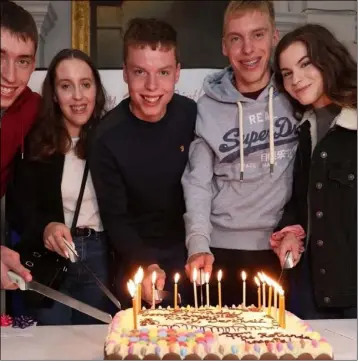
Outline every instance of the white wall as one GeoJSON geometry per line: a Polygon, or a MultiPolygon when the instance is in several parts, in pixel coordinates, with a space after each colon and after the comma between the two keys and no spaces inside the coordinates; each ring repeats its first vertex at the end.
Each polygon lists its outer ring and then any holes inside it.
{"type": "Polygon", "coordinates": [[[45,38],[44,51],[44,67],[48,67],[49,63],[57,52],[64,48],[71,48],[71,1],[58,1],[52,0],[51,3],[54,10],[56,12],[57,18],[53,28],[51,29],[45,38]]]}
{"type": "MultiPolygon", "coordinates": [[[[275,2],[275,7],[278,22],[282,22],[283,33],[305,22],[315,23],[319,23],[325,26],[335,33],[338,39],[346,43],[346,44],[356,58],[357,52],[357,46],[355,43],[357,36],[356,24],[357,24],[356,14],[347,12],[342,12],[342,10],[349,10],[353,12],[357,10],[357,3],[355,0],[341,1],[333,0],[323,1],[290,1],[280,0],[275,2]],[[321,11],[308,11],[309,8],[321,9],[321,11]],[[303,13],[307,17],[301,17],[303,13]]],[[[54,26],[45,38],[44,55],[44,66],[47,67],[51,59],[60,49],[71,46],[71,6],[70,1],[54,1],[50,1],[57,15],[57,19],[54,26]]],[[[152,1],[130,1],[124,2],[123,9],[129,9],[136,6],[141,3],[142,16],[147,16],[151,15],[148,7],[152,1]]],[[[220,44],[215,47],[220,51],[220,44]]],[[[219,40],[221,34],[218,34],[218,42],[219,40]]],[[[169,5],[172,1],[166,1],[169,5]]],[[[164,6],[163,11],[166,11],[164,6]]]]}

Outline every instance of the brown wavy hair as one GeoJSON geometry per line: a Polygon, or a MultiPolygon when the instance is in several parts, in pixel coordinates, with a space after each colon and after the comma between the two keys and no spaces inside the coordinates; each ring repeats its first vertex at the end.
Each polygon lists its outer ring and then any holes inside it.
{"type": "Polygon", "coordinates": [[[70,59],[78,59],[84,61],[91,69],[94,77],[96,88],[96,95],[94,111],[88,122],[81,127],[79,138],[75,148],[75,154],[81,159],[85,159],[88,134],[91,129],[97,124],[105,112],[106,100],[106,94],[102,84],[99,72],[90,57],[83,52],[77,49],[63,49],[54,57],[49,66],[42,87],[42,98],[38,118],[28,137],[27,146],[30,158],[34,160],[43,160],[57,152],[63,154],[67,153],[70,149],[72,141],[70,135],[64,122],[63,115],[59,104],[55,101],[56,97],[56,89],[55,85],[56,73],[57,68],[62,61],[70,59]]]}
{"type": "MultiPolygon", "coordinates": [[[[300,42],[304,43],[307,49],[307,54],[311,62],[322,73],[325,94],[332,102],[342,107],[357,108],[357,63],[353,58],[345,46],[340,42],[336,38],[329,30],[322,26],[317,24],[307,24],[288,33],[282,38],[277,46],[274,58],[275,79],[279,88],[284,91],[283,80],[279,62],[281,53],[289,47],[293,42],[300,42]]],[[[295,106],[304,110],[302,106],[296,101],[292,99],[295,106]]]]}

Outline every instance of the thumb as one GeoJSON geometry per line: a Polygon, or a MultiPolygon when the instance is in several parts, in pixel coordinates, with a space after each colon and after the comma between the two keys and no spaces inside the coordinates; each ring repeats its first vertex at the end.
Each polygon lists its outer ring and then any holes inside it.
{"type": "Polygon", "coordinates": [[[32,276],[30,272],[30,271],[20,264],[15,267],[12,268],[14,272],[21,276],[26,282],[30,282],[32,280],[32,276]]]}

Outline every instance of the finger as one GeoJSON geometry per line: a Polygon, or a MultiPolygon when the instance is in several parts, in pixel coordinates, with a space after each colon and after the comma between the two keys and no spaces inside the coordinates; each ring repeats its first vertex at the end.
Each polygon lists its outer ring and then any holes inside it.
{"type": "Polygon", "coordinates": [[[210,255],[206,255],[204,261],[204,271],[205,273],[209,273],[209,275],[211,275],[213,266],[214,258],[210,255]]]}
{"type": "Polygon", "coordinates": [[[29,270],[24,267],[19,261],[17,264],[11,267],[9,267],[10,269],[19,275],[27,282],[31,281],[32,279],[32,277],[29,270]]]}
{"type": "Polygon", "coordinates": [[[58,232],[58,234],[56,231],[55,238],[54,236],[57,245],[60,250],[60,254],[64,256],[65,258],[69,258],[69,253],[67,247],[64,242],[62,234],[58,232]]]}
{"type": "Polygon", "coordinates": [[[63,236],[66,240],[68,242],[73,244],[73,241],[72,236],[70,231],[67,227],[63,227],[63,236]]]}
{"type": "Polygon", "coordinates": [[[165,285],[166,275],[162,270],[161,272],[159,272],[157,277],[156,284],[156,288],[161,291],[162,290],[163,290],[165,285]]]}
{"type": "Polygon", "coordinates": [[[50,244],[53,249],[53,251],[62,256],[65,256],[62,253],[60,248],[59,248],[55,239],[54,236],[50,236],[49,235],[48,240],[50,244]]]}
{"type": "Polygon", "coordinates": [[[52,245],[48,239],[46,239],[45,242],[45,247],[51,251],[54,251],[53,247],[52,246],[52,245]]]}

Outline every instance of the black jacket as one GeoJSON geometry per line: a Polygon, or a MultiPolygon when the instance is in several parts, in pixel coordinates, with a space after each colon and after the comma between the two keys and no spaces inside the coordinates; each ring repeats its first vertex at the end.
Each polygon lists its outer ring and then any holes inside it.
{"type": "MultiPolygon", "coordinates": [[[[286,207],[278,228],[296,224],[302,225],[308,235],[306,242],[306,254],[302,257],[309,257],[315,298],[318,305],[324,307],[351,307],[357,305],[357,185],[356,181],[357,171],[357,111],[344,108],[334,121],[335,124],[320,142],[316,145],[315,128],[315,119],[313,111],[306,113],[298,129],[299,144],[295,162],[293,190],[292,197],[286,207]]],[[[302,266],[302,260],[294,272],[296,277],[301,278],[302,266]]]]}
{"type": "Polygon", "coordinates": [[[64,155],[56,153],[43,161],[34,161],[26,159],[22,160],[18,168],[17,178],[15,182],[17,205],[17,211],[23,222],[22,227],[23,231],[18,249],[28,246],[43,244],[43,232],[47,224],[51,222],[57,222],[64,223],[64,216],[61,189],[62,176],[64,164],[64,155]]]}

